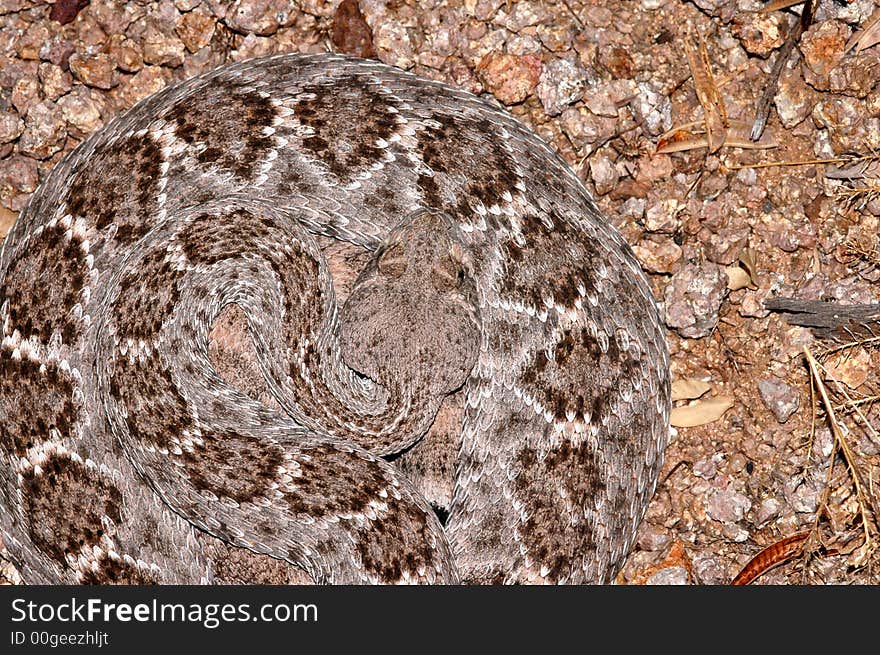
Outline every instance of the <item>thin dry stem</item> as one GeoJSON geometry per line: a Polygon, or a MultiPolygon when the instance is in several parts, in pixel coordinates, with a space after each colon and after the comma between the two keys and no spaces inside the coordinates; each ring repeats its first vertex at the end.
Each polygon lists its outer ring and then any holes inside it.
{"type": "MultiPolygon", "coordinates": [[[[827,492],[831,482],[831,470],[833,469],[834,453],[839,448],[844,457],[856,491],[863,530],[865,535],[864,550],[866,554],[877,548],[871,533],[871,513],[873,509],[870,499],[866,494],[860,472],[857,465],[856,458],[845,437],[824,383],[822,374],[827,372],[811,353],[808,347],[804,346],[804,353],[809,366],[812,378],[822,398],[825,409],[829,418],[829,422],[835,441],[836,448],[832,449],[826,481],[826,488],[823,497],[823,502],[827,501],[827,492]]],[[[843,386],[837,383],[839,390],[843,386]]]]}
{"type": "Polygon", "coordinates": [[[861,161],[879,160],[880,155],[874,154],[862,155],[845,156],[833,158],[801,160],[790,160],[774,162],[767,162],[752,164],[730,165],[727,168],[731,170],[746,169],[757,169],[774,167],[797,166],[815,165],[836,164],[855,164],[861,161]]]}

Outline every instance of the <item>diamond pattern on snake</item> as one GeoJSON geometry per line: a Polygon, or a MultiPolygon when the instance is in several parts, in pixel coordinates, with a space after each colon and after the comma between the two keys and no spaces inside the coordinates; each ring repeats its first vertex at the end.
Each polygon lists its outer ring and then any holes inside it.
{"type": "Polygon", "coordinates": [[[505,110],[467,93],[384,65],[335,55],[285,55],[233,64],[164,89],[113,120],[64,158],[29,201],[3,245],[0,268],[0,535],[26,583],[609,583],[620,569],[655,487],[668,435],[669,379],[667,350],[654,298],[633,253],[562,158],[505,110]]]}

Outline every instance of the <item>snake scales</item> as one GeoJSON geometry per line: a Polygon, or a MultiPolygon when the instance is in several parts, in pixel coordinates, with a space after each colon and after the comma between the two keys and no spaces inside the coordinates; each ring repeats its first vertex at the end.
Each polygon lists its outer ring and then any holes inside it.
{"type": "Polygon", "coordinates": [[[609,582],[622,565],[656,484],[668,431],[669,391],[667,351],[654,301],[636,259],[565,162],[511,115],[469,94],[377,63],[329,55],[286,55],[231,65],[167,88],[107,124],[62,161],[37,190],[6,239],[0,258],[0,534],[26,583],[134,583],[285,582],[306,576],[319,583],[539,583],[609,582]],[[216,325],[238,311],[244,337],[226,355],[244,359],[260,382],[239,389],[224,371],[216,325]],[[358,267],[341,303],[332,257],[358,267]],[[454,429],[431,428],[437,413],[454,418],[454,429]]]}

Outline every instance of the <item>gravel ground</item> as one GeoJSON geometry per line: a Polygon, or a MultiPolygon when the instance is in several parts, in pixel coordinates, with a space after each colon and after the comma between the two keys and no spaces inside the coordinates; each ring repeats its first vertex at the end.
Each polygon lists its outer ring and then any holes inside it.
{"type": "MultiPolygon", "coordinates": [[[[0,239],[41,180],[61,157],[115,114],[170,83],[224,63],[275,53],[338,51],[367,56],[495,98],[554,145],[574,167],[630,243],[649,274],[667,323],[674,380],[702,381],[708,403],[697,406],[699,426],[676,428],[656,495],[620,583],[727,584],[762,547],[810,530],[807,552],[761,575],[760,584],[863,584],[880,582],[880,556],[865,550],[858,494],[822,412],[815,420],[803,347],[820,348],[810,333],[767,311],[761,302],[773,295],[863,303],[877,301],[877,230],[880,213],[880,162],[868,159],[851,179],[829,179],[830,163],[746,168],[754,164],[829,159],[880,154],[880,45],[845,48],[878,8],[872,0],[820,1],[781,74],[765,136],[780,144],[774,149],[696,148],[657,155],[658,138],[673,127],[706,119],[688,67],[685,45],[699,46],[702,34],[712,73],[731,126],[751,122],[779,52],[803,5],[762,14],[757,0],[562,0],[555,2],[489,0],[301,1],[272,0],[58,1],[0,0],[0,239]],[[725,411],[712,421],[704,412],[714,406],[725,411]]],[[[867,348],[825,361],[852,395],[876,395],[877,352],[867,348]]],[[[880,479],[880,440],[851,425],[847,432],[869,509],[880,479]]]]}

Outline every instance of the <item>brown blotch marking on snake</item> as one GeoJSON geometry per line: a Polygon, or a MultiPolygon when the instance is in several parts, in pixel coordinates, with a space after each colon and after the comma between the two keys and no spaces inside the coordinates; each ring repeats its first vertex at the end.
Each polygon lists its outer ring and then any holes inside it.
{"type": "Polygon", "coordinates": [[[373,209],[382,212],[386,214],[390,213],[389,208],[393,208],[399,206],[401,201],[400,194],[394,189],[392,184],[385,184],[377,188],[374,193],[367,194],[364,198],[364,204],[373,209]]]}
{"type": "Polygon", "coordinates": [[[217,215],[205,214],[198,216],[176,235],[191,263],[209,265],[250,253],[258,254],[267,261],[281,284],[286,317],[285,343],[296,344],[301,338],[301,327],[305,325],[317,326],[324,317],[324,292],[316,283],[320,275],[320,263],[275,222],[273,216],[259,215],[244,209],[237,209],[229,213],[217,215]],[[268,245],[277,243],[288,244],[289,251],[268,245]]]}
{"type": "Polygon", "coordinates": [[[76,554],[85,546],[93,546],[99,542],[104,533],[101,519],[104,515],[114,522],[118,522],[120,518],[121,493],[111,482],[99,476],[95,469],[89,469],[66,454],[53,454],[41,465],[42,473],[29,471],[24,474],[21,489],[23,497],[24,513],[28,521],[28,534],[36,547],[63,566],[67,565],[65,557],[66,553],[76,554]]]}
{"type": "Polygon", "coordinates": [[[48,341],[55,331],[59,332],[65,344],[72,344],[80,333],[80,322],[71,312],[74,306],[81,301],[81,293],[88,280],[88,267],[86,263],[86,253],[82,250],[80,240],[66,237],[66,228],[57,223],[54,227],[45,227],[40,234],[29,241],[26,248],[19,251],[7,270],[0,287],[0,306],[5,299],[9,301],[10,334],[17,329],[26,338],[35,334],[43,341],[48,341]]]}
{"type": "MultiPolygon", "coordinates": [[[[270,260],[270,264],[281,282],[286,320],[284,324],[285,331],[284,338],[287,344],[299,344],[306,326],[318,326],[324,319],[324,292],[316,283],[319,278],[319,262],[306,252],[294,247],[291,252],[280,258],[270,260]]],[[[314,343],[310,341],[305,350],[302,362],[306,367],[314,369],[320,355],[314,343]]],[[[301,375],[297,361],[291,361],[289,372],[295,384],[301,381],[301,375]]],[[[333,407],[341,409],[333,394],[328,393],[322,395],[324,402],[333,403],[333,407]]],[[[320,386],[323,382],[323,378],[314,378],[313,383],[320,386]]],[[[324,351],[323,356],[330,357],[329,351],[324,351]]]]}
{"type": "Polygon", "coordinates": [[[514,483],[514,489],[528,516],[517,529],[529,554],[539,566],[548,568],[546,580],[551,583],[567,580],[580,571],[573,569],[595,546],[595,538],[583,515],[583,508],[588,507],[605,488],[603,477],[587,444],[574,445],[566,440],[540,460],[535,450],[526,447],[518,454],[515,464],[519,472],[514,483]],[[578,519],[577,525],[572,525],[572,518],[578,519]]]}
{"type": "Polygon", "coordinates": [[[208,491],[219,497],[226,497],[241,503],[266,495],[272,482],[278,478],[278,468],[283,460],[283,449],[278,445],[232,431],[228,430],[222,432],[206,431],[201,436],[202,443],[194,445],[193,450],[185,450],[180,457],[184,469],[197,491],[208,491]]]}
{"type": "Polygon", "coordinates": [[[118,227],[114,238],[123,243],[129,243],[143,236],[150,228],[159,208],[158,197],[163,157],[161,149],[147,133],[139,136],[132,136],[102,146],[85,162],[73,176],[64,200],[72,215],[85,218],[101,231],[113,224],[118,227]]]}
{"type": "Polygon", "coordinates": [[[525,321],[506,321],[501,325],[488,327],[485,331],[489,349],[498,356],[500,361],[506,364],[517,359],[525,348],[525,333],[530,325],[525,321]]]}
{"type": "Polygon", "coordinates": [[[255,553],[246,549],[232,546],[220,540],[209,536],[205,533],[200,533],[198,537],[203,546],[203,550],[211,565],[215,583],[223,585],[275,585],[308,584],[312,582],[311,577],[302,570],[285,561],[266,555],[255,553]]]}
{"type": "Polygon", "coordinates": [[[204,147],[195,154],[197,161],[207,166],[213,165],[230,172],[242,179],[250,179],[268,153],[274,146],[274,138],[263,134],[263,128],[271,127],[277,114],[268,97],[231,80],[215,80],[210,86],[205,86],[181,100],[166,112],[163,118],[176,124],[176,136],[192,146],[197,145],[204,147]]]}
{"type": "Polygon", "coordinates": [[[120,282],[118,296],[111,307],[117,335],[120,339],[149,340],[157,334],[165,321],[170,315],[179,297],[179,284],[184,272],[176,269],[174,264],[166,260],[167,251],[163,246],[150,251],[138,262],[136,267],[127,271],[120,282]]]}
{"type": "Polygon", "coordinates": [[[302,89],[301,94],[314,94],[314,98],[300,98],[294,108],[295,116],[301,125],[311,128],[313,135],[302,137],[302,147],[321,162],[340,181],[348,182],[384,157],[386,150],[376,145],[377,139],[389,139],[398,128],[397,115],[392,109],[391,99],[356,76],[329,81],[325,84],[313,84],[302,89]]]}
{"type": "MultiPolygon", "coordinates": [[[[514,541],[513,527],[508,521],[503,511],[474,512],[471,519],[476,527],[468,533],[468,552],[486,554],[483,565],[461,570],[463,584],[493,584],[502,582],[487,573],[485,566],[491,566],[495,555],[502,557],[507,553],[512,557],[506,568],[513,571],[521,566],[522,558],[514,541]]],[[[506,504],[510,501],[503,500],[498,484],[489,476],[475,475],[483,470],[485,462],[484,456],[478,456],[468,448],[462,448],[458,454],[459,463],[457,476],[459,480],[467,480],[468,493],[474,497],[492,499],[490,502],[506,504]]],[[[511,413],[499,416],[497,420],[492,422],[485,435],[488,443],[501,444],[509,442],[509,435],[527,434],[534,431],[535,421],[542,421],[531,413],[511,413]]],[[[461,511],[461,504],[451,511],[461,511]]],[[[460,516],[449,519],[460,521],[460,516]]],[[[485,379],[481,384],[489,383],[485,379]]]]}
{"type": "Polygon", "coordinates": [[[430,571],[437,563],[436,555],[430,546],[431,540],[427,514],[415,507],[401,503],[390,504],[388,511],[358,531],[355,537],[355,547],[365,571],[376,576],[380,583],[393,583],[402,580],[404,572],[408,572],[413,578],[417,578],[420,567],[430,571]]]}
{"type": "Polygon", "coordinates": [[[275,184],[276,193],[278,197],[293,197],[299,194],[305,195],[309,195],[317,190],[317,186],[309,179],[297,165],[300,162],[282,162],[281,165],[287,164],[283,169],[283,173],[275,184]]]}
{"type": "Polygon", "coordinates": [[[74,382],[69,373],[62,371],[55,362],[46,362],[45,371],[40,372],[41,364],[26,358],[20,360],[12,359],[10,350],[2,349],[0,353],[0,430],[0,445],[4,453],[21,457],[36,443],[48,438],[51,430],[56,428],[63,438],[69,437],[73,425],[77,419],[77,414],[73,401],[74,382]]]}
{"type": "MultiPolygon", "coordinates": [[[[475,217],[472,207],[479,202],[487,209],[494,205],[504,206],[503,191],[512,189],[518,179],[516,162],[502,145],[503,140],[491,122],[484,118],[466,118],[445,114],[437,114],[430,117],[440,126],[429,126],[420,132],[417,148],[424,163],[434,172],[433,176],[421,174],[417,182],[426,206],[443,209],[459,220],[470,221],[475,217]]],[[[511,228],[504,213],[499,216],[489,213],[485,216],[489,228],[494,230],[511,228]]]]}
{"type": "Polygon", "coordinates": [[[391,485],[391,481],[377,464],[353,453],[340,450],[328,445],[319,445],[304,449],[302,457],[298,459],[301,474],[292,481],[293,490],[288,492],[285,497],[289,508],[294,514],[306,514],[314,518],[321,518],[334,515],[363,512],[371,500],[382,500],[378,493],[391,485]]]}
{"type": "Polygon", "coordinates": [[[173,443],[173,438],[179,437],[184,430],[192,430],[193,420],[188,411],[186,401],[177,388],[169,370],[161,362],[155,353],[148,358],[133,362],[127,357],[118,357],[110,380],[110,394],[115,400],[126,408],[127,415],[125,420],[132,438],[145,445],[150,445],[163,450],[169,449],[173,443]]]}
{"type": "Polygon", "coordinates": [[[203,213],[192,220],[174,238],[182,244],[184,252],[191,263],[210,265],[230,259],[239,259],[242,254],[259,253],[270,254],[271,249],[260,250],[259,244],[282,243],[287,240],[284,233],[275,223],[271,217],[259,215],[244,209],[237,208],[227,213],[214,214],[203,213]]]}
{"type": "Polygon", "coordinates": [[[552,352],[553,357],[548,357],[545,349],[538,350],[531,364],[520,374],[520,382],[558,421],[566,422],[568,412],[573,412],[576,419],[591,423],[600,423],[606,413],[615,409],[609,403],[616,397],[621,381],[630,378],[639,362],[629,352],[620,350],[615,336],[609,336],[607,350],[603,352],[597,340],[585,327],[564,329],[552,352]]]}
{"type": "Polygon", "coordinates": [[[103,554],[97,559],[97,569],[91,568],[82,574],[80,583],[84,585],[154,585],[159,584],[151,572],[119,559],[115,559],[103,554]]]}
{"type": "Polygon", "coordinates": [[[581,297],[578,287],[583,286],[586,294],[599,294],[592,265],[603,256],[584,234],[577,232],[552,211],[547,217],[552,227],[533,214],[522,217],[521,241],[511,238],[501,241],[502,260],[510,262],[500,279],[499,290],[501,297],[510,302],[523,302],[538,309],[545,309],[544,297],[549,297],[558,305],[565,308],[574,308],[576,300],[581,297]]]}

